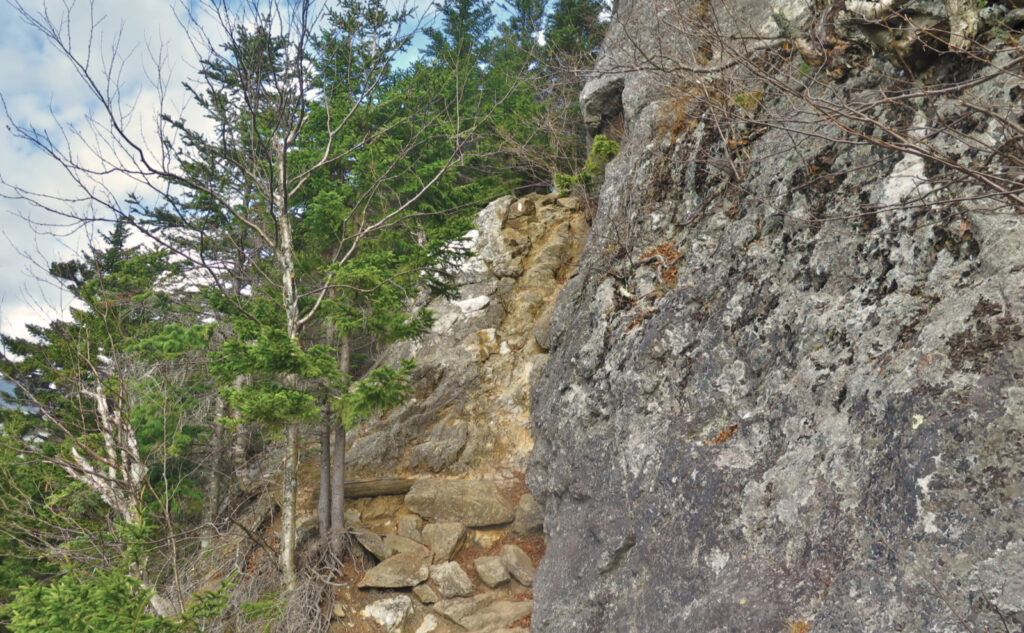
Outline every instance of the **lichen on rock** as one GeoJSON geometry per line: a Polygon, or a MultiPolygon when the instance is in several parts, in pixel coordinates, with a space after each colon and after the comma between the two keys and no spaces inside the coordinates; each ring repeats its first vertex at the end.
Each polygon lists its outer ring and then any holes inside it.
{"type": "MultiPolygon", "coordinates": [[[[661,68],[644,68],[635,47],[669,45],[670,3],[642,0],[625,5],[611,29],[602,68],[632,70],[598,78],[585,97],[620,84],[626,122],[621,154],[608,165],[600,203],[576,276],[561,291],[544,334],[551,351],[532,387],[531,411],[535,442],[527,482],[545,511],[547,550],[534,582],[533,631],[786,631],[795,623],[820,631],[1011,630],[1024,626],[1024,600],[1013,559],[1024,531],[1024,428],[1021,424],[1020,366],[1024,360],[1024,252],[1018,247],[1024,236],[1011,184],[1005,196],[964,171],[982,168],[981,179],[1020,172],[1006,146],[1022,141],[1019,129],[1001,122],[1020,115],[1018,75],[998,70],[1019,63],[1019,53],[994,45],[990,62],[969,62],[941,39],[914,66],[867,43],[829,49],[837,64],[857,50],[861,62],[833,75],[791,56],[767,77],[740,62],[725,76],[684,68],[687,57],[662,46],[661,68]],[[712,91],[731,85],[742,95],[757,94],[756,114],[739,113],[744,104],[712,91]],[[908,73],[916,73],[913,98],[890,100],[908,73]],[[804,86],[796,92],[772,91],[789,76],[804,86]],[[904,145],[883,142],[901,130],[904,145]]],[[[744,26],[771,23],[769,3],[738,0],[716,6],[725,38],[744,26]]],[[[943,2],[909,4],[893,22],[924,9],[944,20],[943,2]]],[[[976,39],[997,37],[979,28],[976,39]]]]}

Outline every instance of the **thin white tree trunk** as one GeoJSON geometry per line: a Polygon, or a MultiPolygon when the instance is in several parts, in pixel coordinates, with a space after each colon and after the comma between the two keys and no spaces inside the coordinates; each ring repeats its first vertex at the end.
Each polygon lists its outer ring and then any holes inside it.
{"type": "Polygon", "coordinates": [[[298,575],[296,561],[296,512],[298,473],[298,454],[299,432],[298,424],[294,421],[287,424],[285,428],[285,454],[281,501],[281,567],[283,575],[283,582],[287,590],[295,590],[298,585],[298,575]]]}
{"type": "MultiPolygon", "coordinates": [[[[72,478],[83,483],[95,491],[123,522],[137,528],[143,526],[143,492],[148,470],[142,461],[135,431],[118,406],[111,408],[102,386],[98,384],[94,392],[82,392],[95,400],[98,417],[98,424],[104,443],[106,469],[98,468],[74,447],[70,450],[75,463],[65,465],[64,469],[72,478]]],[[[144,555],[131,566],[131,574],[141,582],[143,589],[152,590],[150,606],[157,615],[169,618],[177,613],[171,602],[159,594],[153,584],[147,580],[148,556],[144,555]]]]}
{"type": "MultiPolygon", "coordinates": [[[[287,336],[299,345],[299,321],[298,300],[295,285],[295,257],[291,221],[287,206],[286,141],[278,138],[275,142],[275,189],[273,193],[274,213],[277,221],[278,235],[277,255],[282,275],[282,299],[285,312],[287,336]]],[[[281,567],[285,588],[292,591],[298,587],[298,574],[296,560],[296,539],[299,428],[297,420],[286,420],[285,424],[285,457],[281,496],[281,567]]],[[[285,386],[293,390],[298,388],[298,376],[291,374],[285,377],[285,386]]]]}

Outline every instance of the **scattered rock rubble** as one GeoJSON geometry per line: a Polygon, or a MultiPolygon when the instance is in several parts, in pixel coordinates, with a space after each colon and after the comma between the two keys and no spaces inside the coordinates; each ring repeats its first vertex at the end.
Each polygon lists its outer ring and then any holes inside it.
{"type": "MultiPolygon", "coordinates": [[[[391,503],[392,513],[366,513],[374,518],[369,525],[360,523],[351,527],[356,542],[378,563],[365,571],[356,585],[360,590],[380,593],[381,597],[368,603],[358,614],[388,633],[445,633],[449,632],[490,633],[525,632],[533,607],[531,587],[536,569],[535,562],[523,548],[506,540],[527,539],[541,544],[542,538],[535,500],[528,494],[522,494],[517,504],[513,504],[493,481],[467,480],[421,480],[400,501],[391,503]]],[[[335,630],[343,631],[344,610],[337,615],[335,630]]],[[[363,522],[362,512],[353,511],[349,517],[363,522]]]]}

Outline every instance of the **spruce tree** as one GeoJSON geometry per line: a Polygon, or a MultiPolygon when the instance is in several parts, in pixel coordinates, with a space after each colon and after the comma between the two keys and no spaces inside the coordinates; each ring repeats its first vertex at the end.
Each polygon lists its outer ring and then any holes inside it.
{"type": "Polygon", "coordinates": [[[599,0],[556,0],[551,14],[548,18],[545,36],[547,47],[556,54],[573,57],[582,55],[586,58],[593,59],[603,39],[606,24],[599,19],[605,8],[604,3],[599,0]]]}
{"type": "Polygon", "coordinates": [[[489,39],[489,33],[494,24],[494,17],[490,7],[491,3],[483,0],[443,0],[433,5],[441,16],[442,28],[428,28],[424,31],[430,42],[424,51],[428,57],[441,60],[468,59],[479,63],[487,56],[480,54],[489,39]]]}
{"type": "MultiPolygon", "coordinates": [[[[151,587],[151,554],[137,543],[161,536],[173,538],[175,518],[155,509],[188,506],[192,447],[203,431],[198,425],[188,423],[184,412],[194,409],[194,395],[183,384],[192,373],[168,373],[169,367],[154,367],[140,358],[140,344],[164,330],[182,302],[167,285],[177,270],[164,251],[127,246],[130,234],[122,221],[102,237],[102,244],[89,249],[80,259],[52,264],[51,273],[77,299],[68,319],[31,327],[29,338],[4,337],[0,371],[16,385],[11,408],[3,412],[0,502],[6,510],[0,517],[0,533],[13,536],[23,555],[35,555],[41,562],[92,565],[112,560],[125,563],[135,580],[151,587]]],[[[153,607],[165,611],[166,603],[154,593],[153,607]]]]}

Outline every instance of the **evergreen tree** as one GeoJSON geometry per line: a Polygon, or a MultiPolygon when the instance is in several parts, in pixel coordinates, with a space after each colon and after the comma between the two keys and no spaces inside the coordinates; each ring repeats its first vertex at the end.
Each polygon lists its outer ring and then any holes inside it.
{"type": "Polygon", "coordinates": [[[546,0],[506,0],[501,3],[509,15],[506,21],[501,27],[502,36],[513,43],[531,59],[537,44],[536,36],[543,31],[546,0]]]}
{"type": "MultiPolygon", "coordinates": [[[[410,295],[425,270],[443,267],[448,256],[440,243],[453,235],[436,188],[457,190],[451,175],[473,149],[480,108],[467,106],[460,91],[424,91],[415,109],[409,90],[423,90],[418,78],[392,71],[393,58],[410,43],[401,31],[409,13],[387,11],[383,0],[346,0],[330,15],[325,28],[315,39],[299,3],[293,20],[278,23],[273,14],[231,23],[228,41],[203,62],[201,83],[190,90],[213,123],[214,134],[196,132],[180,121],[172,121],[185,143],[175,151],[184,172],[165,176],[183,193],[152,210],[140,205],[131,211],[136,222],[170,243],[192,263],[216,274],[221,243],[244,248],[252,287],[245,293],[211,295],[209,304],[231,321],[230,337],[216,354],[214,368],[226,406],[237,411],[241,422],[278,428],[286,444],[282,492],[281,566],[286,587],[296,587],[295,511],[300,423],[325,417],[330,394],[360,391],[353,378],[386,383],[381,374],[352,377],[336,346],[353,331],[352,322],[376,337],[410,335],[424,328],[423,315],[404,315],[393,299],[382,300],[396,289],[410,295]],[[244,243],[233,238],[235,228],[244,226],[244,243]],[[344,306],[361,306],[356,320],[344,306]]],[[[330,491],[340,510],[343,491],[330,491]]],[[[402,380],[402,371],[387,380],[402,380]]]]}
{"type": "Polygon", "coordinates": [[[595,57],[604,35],[606,24],[600,20],[601,13],[606,9],[602,0],[556,0],[553,10],[547,21],[547,27],[545,32],[546,46],[557,55],[572,57],[581,55],[591,60],[595,57]]]}
{"type": "Polygon", "coordinates": [[[434,7],[441,16],[442,28],[428,28],[424,31],[430,42],[424,51],[427,56],[440,60],[446,60],[450,64],[457,59],[468,59],[478,64],[486,60],[486,55],[480,54],[489,39],[489,33],[494,24],[494,17],[489,3],[482,0],[444,0],[434,3],[434,7]]]}
{"type": "MultiPolygon", "coordinates": [[[[165,537],[173,534],[172,517],[153,510],[188,504],[184,497],[192,465],[185,463],[200,428],[186,424],[180,413],[191,408],[191,402],[171,384],[190,374],[179,372],[177,379],[140,361],[135,347],[164,328],[176,299],[160,286],[175,273],[166,253],[127,246],[128,231],[120,221],[103,239],[106,248],[93,247],[80,259],[52,265],[51,274],[62,281],[79,302],[68,320],[30,328],[31,339],[4,337],[0,369],[16,386],[11,408],[3,413],[0,501],[6,510],[0,517],[0,533],[11,536],[23,555],[32,555],[46,563],[74,561],[93,564],[111,559],[130,562],[134,578],[149,586],[150,554],[132,544],[156,536],[155,525],[162,524],[165,537]],[[175,494],[174,505],[166,494],[175,494]]],[[[153,595],[154,606],[163,609],[160,597],[153,595]]]]}

